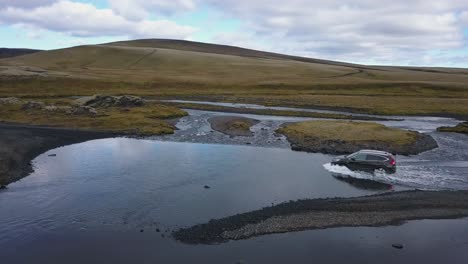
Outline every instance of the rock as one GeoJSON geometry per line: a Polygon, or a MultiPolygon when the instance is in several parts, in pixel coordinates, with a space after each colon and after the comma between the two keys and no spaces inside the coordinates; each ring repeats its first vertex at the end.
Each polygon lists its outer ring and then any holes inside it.
{"type": "Polygon", "coordinates": [[[50,154],[47,156],[52,157],[58,156],[55,154],[50,154]]]}
{"type": "Polygon", "coordinates": [[[16,104],[20,104],[21,102],[18,98],[14,97],[7,97],[5,98],[0,98],[0,105],[7,105],[16,104]]]}
{"type": "Polygon", "coordinates": [[[54,112],[58,111],[59,109],[58,107],[53,105],[48,105],[50,106],[45,106],[44,109],[45,111],[54,112]]]}
{"type": "Polygon", "coordinates": [[[156,228],[156,232],[158,232],[159,234],[160,230],[159,228],[158,228],[156,228]]]}
{"type": "Polygon", "coordinates": [[[247,145],[251,145],[253,143],[249,142],[244,143],[247,145]]]}
{"type": "Polygon", "coordinates": [[[205,185],[204,188],[206,189],[210,189],[211,187],[207,185],[205,185]]]}
{"type": "Polygon", "coordinates": [[[115,96],[95,95],[95,96],[84,98],[79,99],[75,101],[75,104],[80,105],[94,107],[130,107],[141,106],[145,104],[144,100],[140,97],[128,95],[120,96],[115,96]]]}
{"type": "Polygon", "coordinates": [[[76,107],[72,107],[68,112],[67,110],[67,114],[74,115],[81,115],[96,116],[98,113],[96,109],[92,107],[88,106],[74,106],[76,107]]]}
{"type": "Polygon", "coordinates": [[[396,243],[391,245],[393,246],[391,247],[398,249],[403,249],[404,246],[401,244],[396,243]]]}
{"type": "Polygon", "coordinates": [[[142,230],[141,228],[140,232],[144,232],[143,228],[142,230]]]}
{"type": "Polygon", "coordinates": [[[0,185],[0,190],[5,189],[6,189],[8,188],[4,185],[0,185]]]}
{"type": "Polygon", "coordinates": [[[22,105],[22,109],[25,110],[42,110],[45,106],[46,105],[42,102],[34,101],[29,101],[22,105]]]}

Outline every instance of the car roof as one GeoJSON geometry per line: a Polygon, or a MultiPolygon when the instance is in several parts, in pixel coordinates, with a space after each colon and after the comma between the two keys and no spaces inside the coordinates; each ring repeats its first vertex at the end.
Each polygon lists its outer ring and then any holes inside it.
{"type": "Polygon", "coordinates": [[[383,151],[376,150],[372,150],[367,149],[358,151],[360,153],[372,154],[383,155],[389,156],[387,155],[392,155],[391,153],[383,151]]]}

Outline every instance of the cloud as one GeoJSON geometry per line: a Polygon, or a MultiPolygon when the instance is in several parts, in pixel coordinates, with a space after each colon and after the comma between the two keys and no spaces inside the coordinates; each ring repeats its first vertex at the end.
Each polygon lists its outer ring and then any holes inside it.
{"type": "Polygon", "coordinates": [[[195,4],[193,0],[170,0],[172,1],[164,0],[108,0],[110,6],[116,13],[125,17],[132,20],[139,20],[144,19],[148,17],[152,14],[163,14],[167,15],[183,11],[186,11],[195,9],[195,4]]]}
{"type": "Polygon", "coordinates": [[[392,64],[423,64],[444,61],[451,62],[466,57],[453,54],[464,54],[468,48],[468,0],[411,0],[394,0],[385,2],[372,0],[292,0],[282,3],[264,0],[107,0],[108,8],[99,9],[90,3],[73,2],[73,0],[0,0],[0,24],[15,25],[25,25],[45,30],[50,30],[84,38],[100,36],[124,36],[130,38],[166,38],[189,39],[203,35],[208,36],[212,42],[297,55],[361,63],[392,64]],[[217,32],[213,32],[206,28],[199,34],[193,35],[199,29],[186,25],[181,25],[171,20],[182,14],[190,19],[190,11],[195,21],[222,25],[223,18],[239,22],[235,31],[230,29],[223,32],[222,26],[217,27],[217,32]],[[217,14],[201,21],[200,10],[207,11],[217,14]]]}
{"type": "Polygon", "coordinates": [[[462,0],[443,1],[439,0],[427,1],[417,0],[413,1],[401,0],[387,1],[384,5],[381,1],[367,0],[332,0],[326,1],[290,0],[285,4],[273,4],[269,1],[265,0],[248,1],[244,0],[226,0],[222,1],[204,0],[204,4],[210,4],[225,14],[243,21],[242,31],[248,31],[252,33],[255,39],[264,43],[275,43],[270,46],[278,52],[290,52],[299,55],[358,62],[367,62],[371,60],[380,63],[390,64],[399,61],[413,62],[419,60],[423,63],[425,54],[437,50],[452,50],[465,48],[467,44],[463,32],[463,26],[468,19],[468,1],[462,0]]]}
{"type": "Polygon", "coordinates": [[[7,7],[12,7],[29,8],[33,8],[35,7],[47,5],[59,1],[57,0],[9,0],[0,0],[0,9],[7,7]]]}
{"type": "Polygon", "coordinates": [[[467,29],[468,27],[468,11],[465,11],[460,14],[460,18],[463,24],[467,29]]]}
{"type": "Polygon", "coordinates": [[[45,29],[58,32],[63,32],[73,36],[84,37],[107,36],[127,36],[133,38],[153,37],[176,38],[186,39],[197,30],[193,27],[180,25],[172,21],[166,20],[149,20],[131,21],[115,13],[110,9],[97,9],[94,5],[68,1],[60,1],[50,5],[37,7],[30,9],[14,7],[8,7],[0,10],[0,21],[6,24],[15,24],[32,26],[41,29],[45,29]]]}

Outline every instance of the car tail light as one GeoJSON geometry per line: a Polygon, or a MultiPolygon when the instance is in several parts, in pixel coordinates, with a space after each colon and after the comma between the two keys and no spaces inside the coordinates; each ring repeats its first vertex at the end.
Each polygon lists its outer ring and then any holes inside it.
{"type": "Polygon", "coordinates": [[[392,166],[396,165],[396,161],[397,160],[393,159],[390,161],[390,165],[392,165],[392,166]]]}

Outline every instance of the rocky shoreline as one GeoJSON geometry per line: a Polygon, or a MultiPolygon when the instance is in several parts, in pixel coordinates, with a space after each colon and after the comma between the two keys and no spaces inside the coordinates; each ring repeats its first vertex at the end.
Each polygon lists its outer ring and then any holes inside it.
{"type": "Polygon", "coordinates": [[[206,223],[180,229],[173,232],[173,237],[180,242],[191,244],[213,244],[242,239],[269,234],[338,227],[342,227],[399,225],[409,220],[428,219],[447,219],[464,217],[468,216],[468,191],[404,191],[352,198],[308,199],[288,202],[254,211],[239,214],[220,219],[212,220],[206,223]]]}
{"type": "Polygon", "coordinates": [[[37,156],[51,149],[66,145],[73,144],[95,139],[114,137],[119,135],[114,133],[84,130],[33,126],[20,124],[4,123],[0,123],[0,187],[3,187],[24,177],[33,171],[31,161],[37,156]]]}

